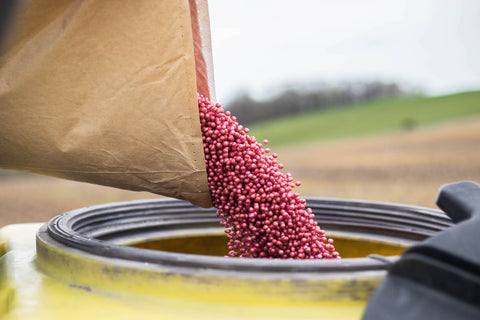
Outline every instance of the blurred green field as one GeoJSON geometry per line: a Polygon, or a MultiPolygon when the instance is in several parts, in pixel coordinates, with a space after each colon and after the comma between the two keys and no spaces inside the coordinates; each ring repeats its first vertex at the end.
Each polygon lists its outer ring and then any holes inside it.
{"type": "Polygon", "coordinates": [[[480,91],[473,91],[437,97],[412,97],[361,104],[325,111],[317,111],[261,123],[250,127],[250,134],[255,136],[259,142],[268,138],[272,147],[283,146],[322,140],[342,138],[354,136],[362,136],[375,133],[383,133],[388,131],[409,130],[428,123],[454,120],[460,118],[480,114],[480,91]]]}

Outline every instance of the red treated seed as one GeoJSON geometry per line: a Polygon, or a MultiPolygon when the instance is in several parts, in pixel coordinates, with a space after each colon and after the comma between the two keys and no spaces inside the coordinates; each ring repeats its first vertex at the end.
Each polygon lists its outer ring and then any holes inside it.
{"type": "MultiPolygon", "coordinates": [[[[292,183],[293,179],[289,173],[283,174],[278,170],[284,168],[283,164],[276,164],[278,155],[274,153],[270,156],[265,155],[270,149],[263,149],[253,136],[248,136],[249,129],[241,126],[236,122],[236,118],[222,108],[220,104],[214,104],[202,95],[198,95],[199,111],[209,188],[213,204],[217,209],[217,215],[221,220],[220,224],[224,227],[229,240],[228,245],[229,249],[228,256],[235,257],[301,259],[340,259],[340,255],[336,252],[332,242],[327,240],[324,233],[313,219],[312,209],[306,207],[306,201],[291,190],[296,186],[300,186],[300,182],[292,183]]],[[[268,144],[265,139],[262,144],[268,144]]]]}

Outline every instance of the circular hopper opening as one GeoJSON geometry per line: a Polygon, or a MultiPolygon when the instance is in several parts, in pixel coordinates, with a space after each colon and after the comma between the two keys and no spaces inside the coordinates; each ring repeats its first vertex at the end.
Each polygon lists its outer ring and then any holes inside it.
{"type": "MultiPolygon", "coordinates": [[[[313,211],[319,224],[335,241],[336,247],[342,256],[342,260],[302,260],[225,258],[227,240],[214,209],[201,209],[181,200],[161,199],[108,204],[78,209],[54,218],[42,227],[37,234],[37,265],[47,274],[64,283],[113,296],[121,294],[154,297],[155,301],[181,301],[181,305],[208,305],[208,308],[200,307],[206,318],[221,318],[226,315],[250,313],[251,316],[261,314],[273,319],[290,315],[294,319],[300,314],[315,314],[320,310],[335,310],[352,318],[360,315],[368,299],[385,275],[387,269],[404,249],[452,225],[448,217],[439,210],[401,205],[356,201],[307,198],[307,204],[313,211]]],[[[173,308],[172,313],[181,313],[183,309],[173,308]]],[[[169,308],[170,303],[162,306],[162,313],[169,308]]]]}
{"type": "MultiPolygon", "coordinates": [[[[216,210],[198,208],[184,201],[167,199],[152,200],[110,204],[79,209],[61,215],[51,220],[44,228],[45,234],[63,245],[97,255],[128,260],[149,262],[164,265],[179,265],[178,259],[181,255],[182,265],[186,267],[202,266],[229,269],[234,266],[240,268],[251,269],[260,262],[250,263],[251,259],[222,258],[227,252],[227,239],[216,215],[216,210]]],[[[386,256],[395,259],[405,248],[434,234],[450,226],[451,222],[443,213],[437,210],[419,207],[394,204],[314,198],[307,198],[307,205],[312,209],[319,224],[335,242],[337,250],[341,253],[343,259],[337,262],[316,260],[318,268],[329,267],[345,268],[351,264],[339,262],[353,259],[355,265],[372,265],[372,255],[386,256]]],[[[260,259],[273,268],[286,263],[300,267],[303,261],[295,260],[296,264],[279,259],[271,260],[260,259]]],[[[385,268],[385,262],[379,264],[375,268],[385,268]]]]}

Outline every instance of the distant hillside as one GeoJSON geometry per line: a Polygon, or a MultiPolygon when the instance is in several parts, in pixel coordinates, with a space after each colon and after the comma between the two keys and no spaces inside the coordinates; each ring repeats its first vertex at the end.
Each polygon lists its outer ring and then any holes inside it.
{"type": "Polygon", "coordinates": [[[401,98],[370,103],[354,104],[347,108],[322,111],[315,111],[256,124],[250,127],[250,134],[255,136],[259,140],[268,139],[272,145],[284,145],[323,139],[328,139],[369,134],[377,132],[397,130],[413,130],[418,126],[434,122],[451,120],[476,114],[480,114],[480,91],[474,91],[436,97],[423,97],[401,98]]]}

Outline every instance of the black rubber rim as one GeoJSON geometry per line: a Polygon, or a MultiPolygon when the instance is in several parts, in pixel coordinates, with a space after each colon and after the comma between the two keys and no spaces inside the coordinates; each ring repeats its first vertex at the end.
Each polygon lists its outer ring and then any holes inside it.
{"type": "MultiPolygon", "coordinates": [[[[65,246],[98,256],[160,265],[166,267],[203,268],[232,271],[271,273],[347,272],[369,270],[384,270],[399,257],[383,257],[354,258],[338,260],[314,260],[242,259],[178,253],[144,249],[115,244],[112,240],[129,234],[151,232],[163,229],[220,227],[215,208],[205,209],[196,207],[185,201],[173,199],[155,199],[116,203],[82,208],[59,215],[48,222],[39,233],[39,237],[46,233],[49,237],[65,246]]],[[[307,204],[313,211],[321,227],[326,230],[333,230],[361,232],[379,232],[385,235],[392,235],[416,241],[421,241],[452,225],[449,218],[439,210],[421,207],[374,202],[313,198],[307,198],[307,204]]]]}

